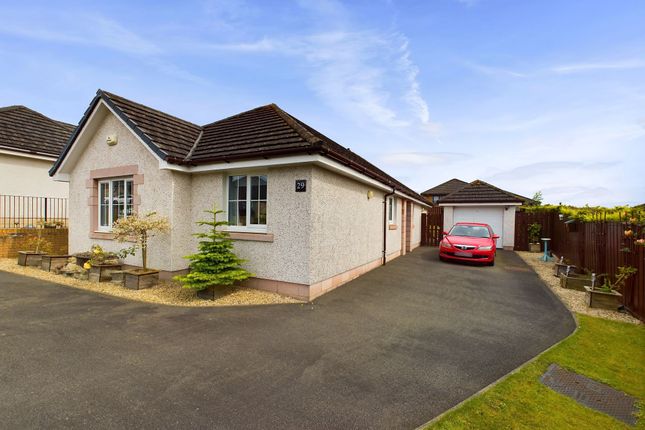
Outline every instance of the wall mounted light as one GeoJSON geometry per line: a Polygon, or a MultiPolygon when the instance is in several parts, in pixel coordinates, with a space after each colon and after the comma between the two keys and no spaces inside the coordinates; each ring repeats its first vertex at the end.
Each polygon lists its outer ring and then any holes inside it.
{"type": "Polygon", "coordinates": [[[367,196],[368,200],[372,198],[373,198],[374,194],[375,193],[371,190],[368,190],[367,192],[367,196]]]}
{"type": "Polygon", "coordinates": [[[106,142],[108,146],[114,146],[118,143],[118,139],[117,135],[108,135],[106,139],[106,142]]]}

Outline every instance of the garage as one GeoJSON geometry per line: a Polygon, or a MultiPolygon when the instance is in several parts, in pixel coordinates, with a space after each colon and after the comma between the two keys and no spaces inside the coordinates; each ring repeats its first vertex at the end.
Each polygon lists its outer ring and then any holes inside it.
{"type": "Polygon", "coordinates": [[[437,201],[438,205],[443,208],[444,220],[444,229],[448,231],[456,222],[475,222],[489,224],[495,233],[500,237],[497,241],[497,248],[513,249],[514,245],[515,216],[516,208],[525,203],[528,199],[513,193],[506,191],[480,180],[476,180],[441,198],[437,201]]]}
{"type": "Polygon", "coordinates": [[[504,231],[503,227],[504,207],[472,206],[463,206],[461,207],[454,207],[453,216],[453,224],[460,222],[475,222],[489,224],[492,228],[494,233],[501,237],[497,240],[497,247],[502,249],[504,241],[504,231]]]}

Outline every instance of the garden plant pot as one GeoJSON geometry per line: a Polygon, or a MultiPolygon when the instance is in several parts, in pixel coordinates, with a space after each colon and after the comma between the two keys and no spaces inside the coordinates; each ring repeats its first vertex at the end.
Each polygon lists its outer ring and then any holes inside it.
{"type": "Polygon", "coordinates": [[[37,267],[41,265],[42,256],[47,254],[44,253],[31,251],[18,251],[18,265],[25,266],[32,266],[37,267]]]}
{"type": "Polygon", "coordinates": [[[578,274],[571,274],[570,272],[569,276],[562,274],[560,277],[560,285],[562,288],[571,289],[579,291],[585,291],[585,285],[591,284],[591,276],[582,275],[578,274]]]}
{"type": "Polygon", "coordinates": [[[158,284],[159,278],[159,271],[150,269],[145,270],[143,269],[135,269],[123,271],[123,277],[124,279],[123,283],[125,287],[129,289],[138,290],[152,287],[158,284]]]}
{"type": "Polygon", "coordinates": [[[539,243],[530,243],[529,246],[529,252],[536,253],[537,253],[541,252],[540,245],[539,243]]]}
{"type": "Polygon", "coordinates": [[[197,291],[197,296],[202,299],[207,300],[215,300],[225,295],[226,295],[228,288],[224,286],[216,286],[212,287],[197,291]]]}
{"type": "Polygon", "coordinates": [[[50,271],[57,272],[61,268],[66,265],[68,261],[69,255],[43,255],[41,259],[41,269],[45,271],[52,272],[50,271]]]}
{"type": "Polygon", "coordinates": [[[90,267],[89,272],[89,280],[96,282],[106,282],[111,280],[111,272],[121,270],[122,265],[118,264],[97,264],[90,267]]]}
{"type": "Polygon", "coordinates": [[[558,277],[567,275],[567,267],[568,269],[569,275],[574,275],[577,271],[577,267],[575,266],[557,262],[554,266],[554,276],[558,277]]]}
{"type": "Polygon", "coordinates": [[[121,286],[123,286],[124,282],[124,272],[121,270],[115,270],[111,272],[111,283],[121,286]]]}
{"type": "Polygon", "coordinates": [[[622,304],[622,294],[615,290],[607,291],[601,290],[588,286],[584,286],[588,306],[592,308],[596,308],[612,310],[617,310],[622,304]]]}
{"type": "Polygon", "coordinates": [[[74,255],[73,256],[76,260],[76,264],[82,267],[83,267],[85,263],[89,261],[92,258],[88,256],[84,256],[74,255]]]}

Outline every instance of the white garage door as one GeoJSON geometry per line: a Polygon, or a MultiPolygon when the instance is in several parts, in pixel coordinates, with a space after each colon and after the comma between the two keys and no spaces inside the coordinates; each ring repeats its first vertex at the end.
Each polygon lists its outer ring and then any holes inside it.
{"type": "Polygon", "coordinates": [[[494,232],[496,234],[500,237],[496,242],[497,248],[502,248],[504,235],[503,226],[504,207],[454,207],[454,212],[453,217],[454,223],[461,222],[471,222],[484,223],[490,225],[494,232]]]}

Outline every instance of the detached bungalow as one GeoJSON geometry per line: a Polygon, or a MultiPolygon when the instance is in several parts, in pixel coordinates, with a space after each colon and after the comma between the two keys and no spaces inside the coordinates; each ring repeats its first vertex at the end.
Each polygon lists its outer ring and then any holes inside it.
{"type": "Polygon", "coordinates": [[[48,176],[48,172],[59,155],[74,129],[73,125],[54,120],[24,106],[17,105],[0,108],[0,195],[49,197],[66,198],[68,194],[67,184],[56,183],[48,176]]]}
{"type": "MultiPolygon", "coordinates": [[[[70,252],[86,251],[95,242],[111,251],[124,246],[112,240],[111,227],[115,220],[131,213],[154,211],[170,219],[172,230],[167,236],[154,238],[149,250],[150,266],[160,269],[168,276],[183,272],[188,268],[185,256],[196,251],[195,222],[205,217],[204,210],[217,206],[225,210],[236,252],[247,261],[246,267],[256,275],[247,285],[303,299],[312,299],[418,246],[421,239],[421,212],[428,205],[424,198],[370,163],[274,105],[263,106],[204,126],[200,126],[104,91],[99,90],[50,173],[56,180],[70,182],[70,252]]],[[[139,259],[128,259],[126,263],[136,263],[139,259]]]]}

